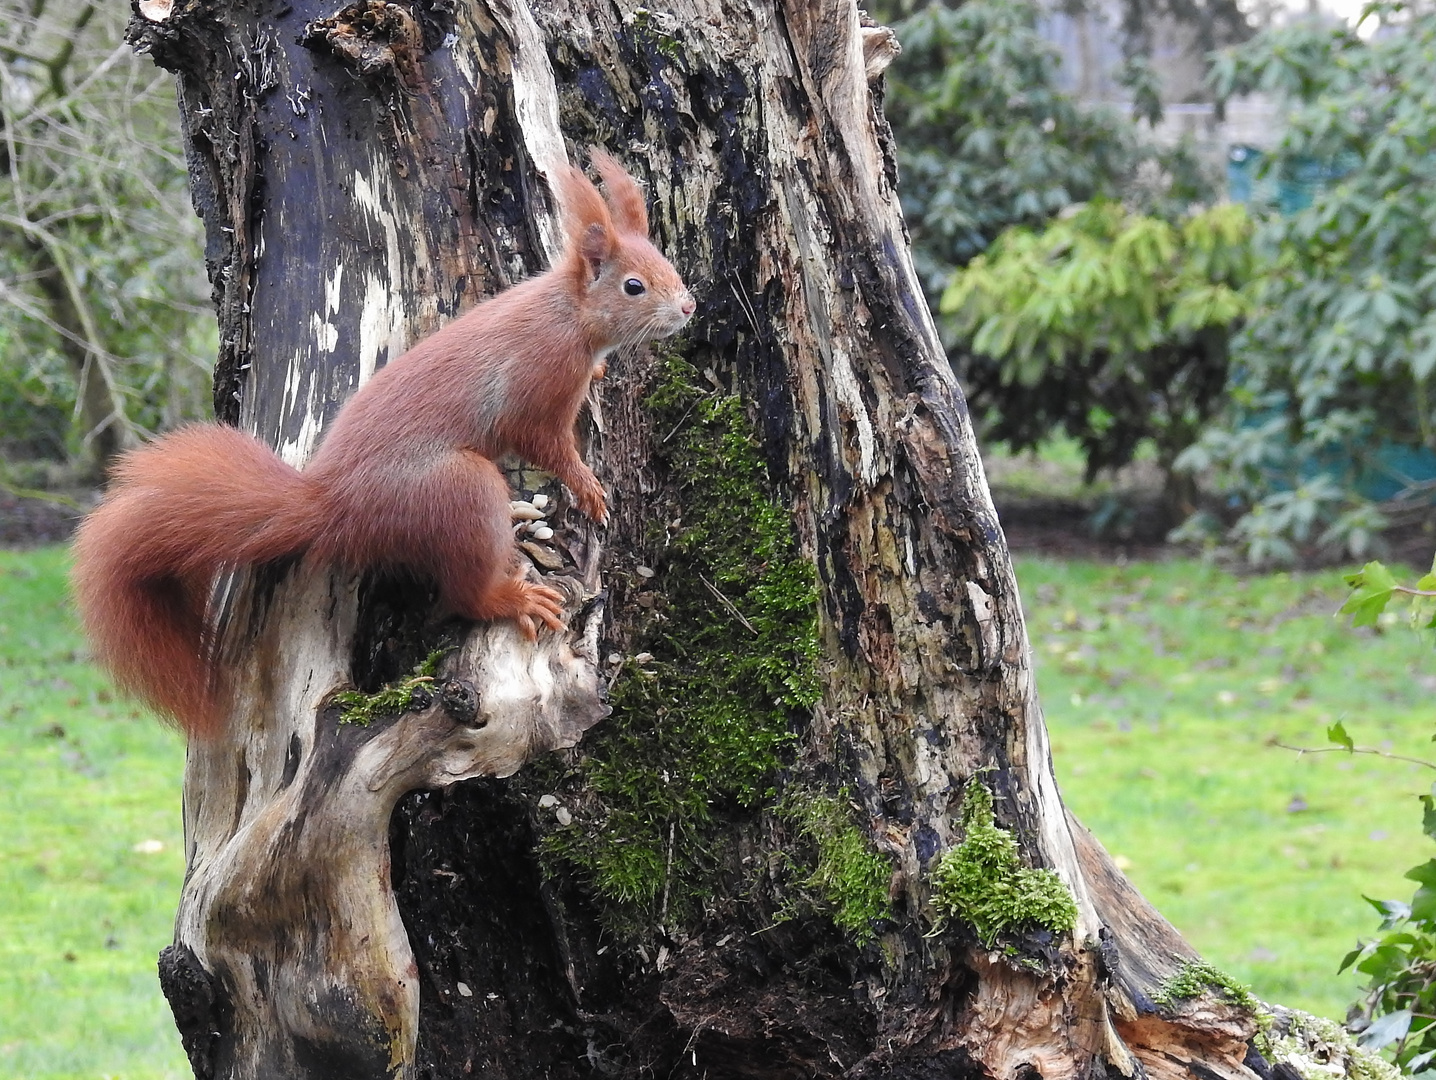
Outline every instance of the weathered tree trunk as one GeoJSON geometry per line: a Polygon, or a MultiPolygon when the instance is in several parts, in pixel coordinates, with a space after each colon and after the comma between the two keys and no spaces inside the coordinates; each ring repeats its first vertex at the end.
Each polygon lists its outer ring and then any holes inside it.
{"type": "MultiPolygon", "coordinates": [[[[666,11],[572,0],[363,1],[337,12],[312,0],[137,0],[131,38],[178,75],[196,202],[205,221],[222,332],[215,408],[302,463],[353,386],[424,333],[552,255],[552,200],[542,176],[589,145],[608,145],[648,183],[657,239],[699,294],[699,317],[673,348],[616,358],[593,406],[589,459],[610,490],[614,520],[600,537],[563,509],[554,543],[527,545],[538,567],[573,596],[572,634],[527,646],[507,627],[432,626],[423,582],[343,580],[307,563],[265,568],[216,590],[226,655],[245,673],[229,740],[191,747],[184,795],[189,872],[162,975],[197,1075],[222,1077],[421,1076],[1248,1076],[1252,1015],[1216,987],[1172,991],[1195,957],[1064,811],[1054,782],[1015,583],[966,415],[909,262],[880,91],[893,42],[845,0],[676,0],[666,11]],[[354,725],[332,692],[399,681],[448,634],[462,643],[398,713],[354,725]],[[980,918],[960,886],[935,886],[946,852],[973,857],[1015,839],[1017,859],[977,862],[1004,903],[980,918]]],[[[516,483],[567,504],[553,481],[516,470],[516,483]]]]}

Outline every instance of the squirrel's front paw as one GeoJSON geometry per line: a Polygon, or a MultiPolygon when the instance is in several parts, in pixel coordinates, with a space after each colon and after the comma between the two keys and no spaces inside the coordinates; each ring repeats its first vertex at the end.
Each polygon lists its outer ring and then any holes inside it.
{"type": "Polygon", "coordinates": [[[606,504],[606,495],[601,484],[590,471],[588,474],[570,485],[576,505],[588,517],[599,524],[607,524],[608,514],[606,504]]]}

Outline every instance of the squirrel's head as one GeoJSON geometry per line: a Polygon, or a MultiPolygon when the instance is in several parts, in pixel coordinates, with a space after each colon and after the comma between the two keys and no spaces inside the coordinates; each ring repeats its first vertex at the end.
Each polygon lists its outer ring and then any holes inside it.
{"type": "Polygon", "coordinates": [[[590,155],[605,185],[602,195],[579,169],[567,165],[557,177],[566,239],[565,269],[575,280],[582,324],[596,351],[671,335],[688,322],[697,304],[674,267],[650,241],[645,200],[635,181],[611,155],[596,148],[590,155]]]}

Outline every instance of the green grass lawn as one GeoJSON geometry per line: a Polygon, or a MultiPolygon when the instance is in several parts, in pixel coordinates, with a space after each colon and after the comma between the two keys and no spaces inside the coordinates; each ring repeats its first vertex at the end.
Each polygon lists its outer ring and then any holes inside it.
{"type": "Polygon", "coordinates": [[[48,1080],[109,1077],[150,1080],[191,1076],[155,975],[156,955],[172,939],[172,921],[183,871],[179,792],[183,763],[182,740],[124,702],[113,701],[105,681],[83,658],[83,645],[68,606],[65,581],[67,558],[62,547],[0,554],[0,897],[0,1076],[48,1080]]]}
{"type": "MultiPolygon", "coordinates": [[[[1360,894],[1409,898],[1414,886],[1400,875],[1430,854],[1416,800],[1436,774],[1407,764],[1336,754],[1299,756],[1269,743],[1323,746],[1325,725],[1340,718],[1358,743],[1429,757],[1436,679],[1436,652],[1403,627],[1357,633],[1331,615],[1344,595],[1337,573],[1237,578],[1190,561],[1120,567],[1023,558],[1018,565],[1060,783],[1070,804],[1121,861],[1134,881],[1207,957],[1271,1000],[1340,1018],[1356,991],[1356,979],[1334,973],[1341,956],[1376,923],[1360,894]]],[[[0,553],[0,974],[0,1076],[147,1079],[190,1075],[154,975],[155,955],[168,941],[183,870],[178,797],[184,750],[178,737],[109,695],[104,681],[85,661],[65,596],[63,549],[0,553]]]]}
{"type": "Polygon", "coordinates": [[[1339,573],[1238,578],[1193,561],[1119,566],[1059,563],[1024,557],[1017,565],[1059,782],[1069,805],[1117,858],[1132,880],[1210,961],[1251,985],[1259,997],[1341,1019],[1357,993],[1358,979],[1335,969],[1358,937],[1374,933],[1378,918],[1360,896],[1409,899],[1416,885],[1401,878],[1405,870],[1435,854],[1421,831],[1418,795],[1429,791],[1436,772],[1416,765],[1342,753],[1299,755],[1271,744],[1326,747],[1325,727],[1340,718],[1357,743],[1435,760],[1436,650],[1402,624],[1379,634],[1331,617],[1345,595],[1339,573]]]}

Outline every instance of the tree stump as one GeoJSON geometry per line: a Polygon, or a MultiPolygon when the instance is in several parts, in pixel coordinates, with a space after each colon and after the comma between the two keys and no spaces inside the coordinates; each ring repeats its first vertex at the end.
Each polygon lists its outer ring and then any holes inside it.
{"type": "Polygon", "coordinates": [[[435,625],[425,582],[342,578],[301,561],[217,583],[213,610],[242,687],[226,740],[191,747],[184,794],[189,870],[163,978],[198,1077],[1088,1077],[1252,1079],[1263,1074],[1249,1004],[1207,979],[1183,997],[1165,991],[1197,958],[1064,810],[1053,776],[1016,585],[964,405],[911,268],[882,96],[882,72],[897,43],[846,0],[677,0],[663,12],[630,3],[363,0],[335,11],[312,0],[137,0],[130,39],[178,77],[195,202],[204,221],[221,331],[215,410],[302,464],[345,396],[378,366],[483,296],[545,265],[557,238],[547,174],[606,145],[647,185],[656,238],[699,296],[699,313],[680,341],[616,358],[590,402],[588,459],[610,492],[613,520],[602,534],[583,524],[553,481],[513,466],[516,489],[552,498],[555,542],[527,545],[536,569],[572,596],[572,633],[525,644],[506,626],[435,625]],[[371,696],[386,684],[398,695],[364,727],[345,719],[344,690],[371,696]],[[412,672],[439,650],[433,682],[412,672]]]}

